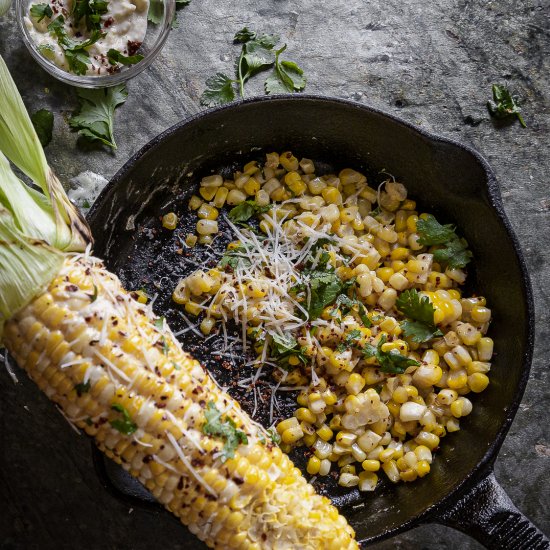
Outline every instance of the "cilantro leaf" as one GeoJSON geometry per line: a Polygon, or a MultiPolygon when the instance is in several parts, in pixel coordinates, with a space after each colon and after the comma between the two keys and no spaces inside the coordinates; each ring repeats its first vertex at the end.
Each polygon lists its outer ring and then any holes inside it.
{"type": "Polygon", "coordinates": [[[419,236],[418,243],[425,246],[443,244],[456,237],[455,228],[452,224],[441,225],[432,214],[428,214],[425,219],[419,218],[416,225],[418,236],[419,236]]]}
{"type": "Polygon", "coordinates": [[[70,70],[76,74],[81,75],[86,74],[87,69],[90,62],[88,53],[86,49],[105,35],[98,29],[93,30],[90,37],[86,40],[82,41],[76,41],[68,36],[64,25],[65,21],[64,17],[60,15],[49,24],[47,28],[50,33],[57,38],[58,43],[63,50],[70,70]]]}
{"type": "Polygon", "coordinates": [[[113,65],[119,63],[126,66],[130,65],[135,64],[143,60],[144,56],[140,54],[130,56],[126,56],[119,51],[115,49],[108,49],[107,55],[109,62],[113,65]]]}
{"type": "Polygon", "coordinates": [[[245,43],[256,38],[256,32],[250,30],[246,27],[244,27],[244,28],[237,32],[234,37],[234,43],[245,43]]]}
{"type": "Polygon", "coordinates": [[[164,9],[164,3],[160,0],[150,0],[149,8],[147,16],[148,21],[156,25],[160,24],[163,19],[164,9]]]}
{"type": "Polygon", "coordinates": [[[38,136],[39,140],[43,147],[45,147],[51,142],[53,131],[54,116],[52,112],[46,109],[42,109],[31,115],[31,120],[38,136]]]}
{"type": "Polygon", "coordinates": [[[493,99],[487,102],[487,107],[491,116],[498,119],[502,119],[514,116],[518,119],[522,127],[525,128],[526,124],[521,114],[521,110],[519,106],[517,97],[512,95],[511,93],[504,85],[494,84],[492,87],[492,91],[493,99]]]}
{"type": "Polygon", "coordinates": [[[117,403],[113,403],[111,406],[111,409],[118,412],[122,414],[122,418],[115,419],[109,421],[112,427],[122,433],[126,435],[130,435],[137,430],[137,426],[132,420],[127,410],[121,405],[117,403]]]}
{"type": "Polygon", "coordinates": [[[97,140],[113,149],[117,148],[113,135],[113,119],[115,109],[126,101],[128,94],[125,85],[122,84],[105,89],[78,89],[77,93],[80,101],[80,108],[69,120],[69,124],[73,129],[78,130],[79,134],[93,141],[97,140]]]}
{"type": "Polygon", "coordinates": [[[279,445],[281,441],[281,437],[278,433],[275,428],[272,427],[267,430],[267,432],[271,440],[274,444],[279,445]]]}
{"type": "Polygon", "coordinates": [[[165,317],[163,316],[154,320],[154,323],[153,323],[155,327],[158,331],[163,331],[164,327],[165,317]]]}
{"type": "Polygon", "coordinates": [[[282,337],[276,334],[272,335],[271,350],[273,357],[277,359],[280,365],[280,366],[287,367],[290,356],[296,356],[299,361],[303,364],[306,365],[309,361],[304,348],[300,346],[296,339],[289,335],[282,337]]]}
{"type": "Polygon", "coordinates": [[[421,296],[418,291],[414,289],[410,289],[401,293],[396,302],[396,308],[410,319],[401,322],[401,324],[405,337],[411,338],[413,342],[422,343],[442,334],[436,326],[434,322],[434,315],[435,309],[429,300],[426,296],[421,296]]]}
{"type": "Polygon", "coordinates": [[[382,372],[394,374],[403,374],[409,366],[419,366],[418,362],[405,356],[400,354],[397,350],[393,350],[386,352],[382,350],[382,346],[387,340],[386,335],[383,335],[380,339],[376,347],[370,344],[366,344],[362,351],[363,355],[367,358],[375,357],[379,364],[382,372]]]}
{"type": "Polygon", "coordinates": [[[345,351],[354,345],[355,341],[361,338],[362,334],[359,329],[354,329],[347,333],[343,342],[340,342],[336,348],[339,353],[345,351]]]}
{"type": "Polygon", "coordinates": [[[208,106],[213,106],[228,103],[235,99],[235,93],[233,86],[234,81],[226,75],[222,73],[217,73],[217,74],[209,78],[206,82],[207,89],[202,93],[200,100],[201,105],[208,106]]]}
{"type": "Polygon", "coordinates": [[[468,247],[467,240],[459,238],[455,232],[454,226],[450,224],[442,225],[432,215],[428,215],[425,220],[421,219],[417,220],[417,232],[419,236],[418,242],[423,245],[444,245],[444,247],[434,251],[434,261],[444,264],[452,268],[463,268],[469,263],[473,256],[468,247]]]}
{"type": "Polygon", "coordinates": [[[74,389],[76,390],[78,397],[80,397],[85,393],[89,392],[91,385],[90,381],[89,380],[85,383],[80,383],[75,385],[74,389]]]}
{"type": "Polygon", "coordinates": [[[471,260],[473,256],[472,252],[467,248],[468,244],[466,240],[457,237],[444,245],[445,247],[434,251],[434,261],[445,264],[452,269],[456,268],[459,269],[464,268],[471,260]]]}
{"type": "Polygon", "coordinates": [[[420,294],[416,289],[410,289],[401,293],[396,302],[396,307],[405,315],[410,318],[421,322],[428,325],[434,325],[434,314],[435,310],[428,297],[419,295],[420,294]]]}
{"type": "Polygon", "coordinates": [[[251,263],[247,255],[247,251],[245,247],[240,246],[234,249],[226,251],[222,257],[218,265],[221,269],[228,267],[233,270],[237,269],[240,265],[244,267],[248,267],[251,263]]]}
{"type": "Polygon", "coordinates": [[[35,4],[31,6],[30,11],[30,15],[40,23],[45,17],[51,18],[53,15],[53,11],[50,5],[45,3],[41,3],[39,4],[35,4]]]}
{"type": "Polygon", "coordinates": [[[73,5],[72,16],[78,24],[83,17],[85,19],[86,27],[89,31],[94,30],[99,30],[101,26],[101,16],[108,12],[108,2],[105,0],[76,0],[73,5]]]}
{"type": "Polygon", "coordinates": [[[251,200],[247,200],[237,205],[231,209],[228,215],[229,219],[234,222],[245,222],[255,215],[261,214],[266,212],[270,210],[274,205],[270,204],[263,206],[259,206],[255,201],[251,200]]]}
{"type": "Polygon", "coordinates": [[[311,297],[308,309],[309,320],[313,320],[319,317],[323,311],[325,307],[333,303],[344,288],[344,284],[336,274],[332,272],[327,273],[314,271],[310,275],[310,284],[311,297]]]}
{"type": "Polygon", "coordinates": [[[357,306],[359,316],[365,327],[369,328],[373,325],[371,321],[368,317],[366,307],[357,299],[353,299],[344,294],[340,294],[336,299],[334,313],[338,307],[342,307],[346,310],[345,313],[349,312],[351,310],[355,311],[355,306],[357,306]]]}
{"type": "Polygon", "coordinates": [[[266,93],[290,93],[303,90],[306,85],[306,81],[303,70],[294,62],[290,61],[279,61],[280,54],[285,51],[287,46],[286,43],[283,47],[276,51],[274,74],[266,79],[265,84],[266,93]]]}
{"type": "Polygon", "coordinates": [[[214,402],[210,401],[204,414],[206,421],[202,429],[204,433],[212,436],[219,437],[224,440],[224,446],[222,452],[222,462],[235,457],[235,451],[240,443],[244,444],[248,444],[248,439],[246,435],[243,431],[237,429],[235,423],[232,418],[226,417],[223,421],[221,418],[222,413],[217,408],[214,402]]]}

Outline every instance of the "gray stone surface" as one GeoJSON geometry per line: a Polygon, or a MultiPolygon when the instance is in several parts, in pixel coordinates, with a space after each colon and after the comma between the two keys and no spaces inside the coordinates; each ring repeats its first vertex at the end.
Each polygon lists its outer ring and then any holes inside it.
{"type": "MultiPolygon", "coordinates": [[[[74,90],[53,80],[34,63],[21,41],[12,12],[0,22],[0,52],[6,59],[30,110],[46,107],[56,112],[55,135],[47,153],[53,167],[65,181],[87,168],[109,177],[135,152],[157,133],[200,109],[198,101],[206,77],[218,70],[229,70],[235,49],[230,43],[233,33],[246,23],[260,30],[279,32],[289,47],[289,56],[301,63],[309,78],[307,91],[357,100],[400,116],[423,127],[472,145],[486,156],[499,178],[506,210],[522,244],[530,270],[536,302],[537,338],[532,373],[523,402],[497,461],[495,474],[516,504],[546,532],[550,532],[548,471],[550,464],[550,440],[548,372],[550,352],[550,254],[547,242],[550,234],[550,199],[548,141],[550,122],[548,98],[550,55],[548,0],[440,0],[334,1],[306,0],[300,3],[283,0],[196,0],[179,15],[180,25],[172,34],[158,61],[129,85],[130,97],[116,116],[117,153],[78,148],[75,135],[69,131],[65,120],[76,104],[74,90]],[[518,124],[500,125],[488,119],[485,107],[492,82],[506,82],[525,99],[524,113],[528,128],[523,131],[518,124]]],[[[0,371],[0,432],[2,439],[0,459],[0,548],[115,548],[120,550],[165,547],[178,548],[178,538],[186,533],[165,513],[157,518],[141,510],[131,511],[112,498],[100,485],[92,467],[88,440],[77,437],[42,395],[26,379],[17,387],[0,371]],[[133,525],[150,527],[149,535],[132,538],[133,525]],[[10,437],[14,425],[29,438],[10,437]],[[72,486],[70,493],[59,488],[72,486]]],[[[470,538],[446,528],[428,525],[374,546],[378,549],[403,548],[480,548],[470,538]]],[[[252,93],[261,93],[260,87],[251,86],[252,93]]]]}

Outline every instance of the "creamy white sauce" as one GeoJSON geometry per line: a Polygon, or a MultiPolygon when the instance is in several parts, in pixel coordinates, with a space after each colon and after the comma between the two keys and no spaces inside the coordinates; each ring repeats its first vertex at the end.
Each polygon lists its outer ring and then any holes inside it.
{"type": "MultiPolygon", "coordinates": [[[[117,50],[126,56],[135,54],[145,37],[147,28],[147,16],[149,5],[149,0],[109,0],[107,12],[101,16],[101,30],[106,34],[87,49],[90,61],[86,75],[104,75],[115,71],[120,65],[112,66],[107,59],[107,52],[111,49],[117,50]]],[[[34,43],[40,48],[47,48],[46,57],[52,61],[63,70],[70,72],[69,65],[56,37],[51,35],[47,29],[52,20],[62,14],[66,22],[64,26],[68,37],[77,41],[82,41],[90,37],[90,33],[86,28],[84,18],[78,25],[71,16],[73,0],[52,0],[48,2],[54,12],[52,18],[45,17],[40,23],[30,15],[30,6],[40,3],[45,3],[45,0],[37,0],[29,5],[29,12],[25,18],[25,24],[34,43]]]]}

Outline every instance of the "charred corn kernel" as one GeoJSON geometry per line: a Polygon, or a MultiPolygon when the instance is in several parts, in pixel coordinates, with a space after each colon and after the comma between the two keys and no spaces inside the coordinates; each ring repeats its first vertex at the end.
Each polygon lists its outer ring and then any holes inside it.
{"type": "Polygon", "coordinates": [[[494,344],[492,339],[488,337],[482,337],[477,344],[478,357],[479,361],[490,361],[492,357],[494,344]]]}
{"type": "Polygon", "coordinates": [[[415,469],[416,472],[419,477],[423,477],[429,473],[430,471],[430,465],[427,461],[423,460],[421,460],[416,464],[415,469]]]}
{"type": "Polygon", "coordinates": [[[323,476],[329,475],[332,465],[331,461],[327,459],[322,459],[321,461],[320,468],[318,474],[318,475],[323,476]]]}
{"type": "Polygon", "coordinates": [[[428,387],[437,384],[441,380],[443,373],[442,369],[436,365],[422,365],[417,368],[413,375],[413,382],[417,385],[421,387],[428,387]]]}
{"type": "Polygon", "coordinates": [[[479,305],[476,305],[471,309],[470,314],[473,320],[478,323],[485,323],[491,321],[491,310],[483,306],[479,305]]]}
{"type": "Polygon", "coordinates": [[[472,361],[466,368],[468,375],[471,375],[475,373],[481,373],[485,374],[489,372],[491,367],[490,363],[478,361],[472,361]]]}
{"type": "Polygon", "coordinates": [[[390,460],[382,464],[382,468],[387,476],[391,481],[395,483],[399,481],[400,477],[400,473],[394,460],[390,460]]]}
{"type": "Polygon", "coordinates": [[[202,311],[200,307],[197,303],[189,301],[190,302],[185,303],[184,308],[186,312],[197,317],[202,311]]]}
{"type": "Polygon", "coordinates": [[[218,217],[218,210],[214,207],[204,202],[197,211],[198,218],[209,220],[216,220],[218,217]]]}
{"type": "Polygon", "coordinates": [[[291,417],[287,419],[282,421],[278,424],[276,429],[279,434],[281,434],[288,429],[298,427],[299,423],[298,424],[298,419],[294,417],[291,417]]]}
{"type": "Polygon", "coordinates": [[[217,221],[201,219],[197,222],[196,229],[198,234],[203,236],[210,235],[214,234],[218,232],[218,225],[217,221]]]}
{"type": "Polygon", "coordinates": [[[221,208],[224,206],[229,190],[225,187],[219,187],[216,191],[216,193],[213,199],[213,203],[216,208],[221,208]]]}
{"type": "Polygon", "coordinates": [[[201,235],[198,239],[199,244],[207,245],[211,245],[213,241],[213,239],[211,235],[201,235]]]}
{"type": "Polygon", "coordinates": [[[313,447],[316,441],[317,441],[317,437],[316,434],[310,434],[312,435],[305,434],[303,438],[304,445],[307,447],[313,447]]]}
{"type": "Polygon", "coordinates": [[[317,457],[322,460],[329,457],[333,451],[333,445],[319,438],[315,441],[314,448],[314,452],[317,457]]]}
{"type": "Polygon", "coordinates": [[[472,346],[476,345],[479,341],[481,337],[481,333],[474,327],[469,323],[462,323],[456,328],[456,332],[463,344],[468,346],[472,346]]]}
{"type": "Polygon", "coordinates": [[[203,199],[207,201],[211,201],[214,197],[216,193],[217,189],[216,187],[200,187],[199,189],[199,193],[203,199]]]}
{"type": "Polygon", "coordinates": [[[419,445],[414,449],[414,453],[416,457],[417,461],[425,461],[431,464],[432,460],[432,455],[431,451],[427,446],[423,445],[419,445]]]}
{"type": "Polygon", "coordinates": [[[376,487],[378,480],[378,476],[372,471],[364,471],[359,474],[359,480],[358,487],[360,491],[374,491],[376,487]]]}
{"type": "Polygon", "coordinates": [[[203,202],[203,200],[199,197],[195,195],[193,195],[189,201],[188,205],[191,210],[196,210],[200,207],[203,202]]]}
{"type": "Polygon", "coordinates": [[[342,473],[339,478],[338,483],[340,486],[348,488],[351,487],[357,486],[359,483],[359,477],[354,474],[348,473],[342,473]]]}
{"type": "Polygon", "coordinates": [[[316,415],[314,414],[308,409],[304,407],[301,407],[294,412],[294,414],[298,420],[308,422],[312,424],[316,421],[316,415]]]}
{"type": "Polygon", "coordinates": [[[245,201],[247,197],[245,193],[242,191],[238,189],[233,189],[231,190],[230,190],[226,198],[226,203],[229,205],[238,205],[245,201]]]}
{"type": "Polygon", "coordinates": [[[170,230],[174,230],[176,227],[178,222],[178,218],[176,214],[173,212],[172,212],[165,214],[162,218],[162,224],[164,228],[170,230]]]}
{"type": "Polygon", "coordinates": [[[337,433],[336,438],[336,442],[343,446],[347,447],[352,445],[353,444],[354,444],[357,439],[357,435],[353,433],[344,431],[341,431],[337,433]]]}
{"type": "Polygon", "coordinates": [[[438,447],[440,440],[438,436],[432,433],[424,431],[421,431],[414,440],[418,444],[427,447],[431,451],[438,447]]]}
{"type": "Polygon", "coordinates": [[[458,418],[469,415],[472,410],[472,404],[470,400],[466,398],[461,396],[450,405],[450,409],[451,413],[454,417],[458,418]]]}
{"type": "Polygon", "coordinates": [[[395,304],[397,297],[396,291],[392,288],[387,288],[381,295],[378,300],[378,305],[387,311],[392,308],[395,304]]]}
{"type": "Polygon", "coordinates": [[[139,290],[133,292],[137,295],[137,299],[138,303],[145,304],[148,302],[148,297],[146,293],[143,290],[139,289],[139,290]]]}
{"type": "Polygon", "coordinates": [[[327,183],[320,178],[315,178],[310,181],[309,181],[307,185],[309,190],[311,194],[316,195],[320,195],[323,189],[327,187],[327,183]]]}
{"type": "Polygon", "coordinates": [[[447,421],[446,426],[446,431],[450,433],[455,432],[460,430],[460,426],[459,419],[455,418],[452,418],[447,421]]]}
{"type": "Polygon", "coordinates": [[[203,334],[207,335],[211,332],[215,325],[215,320],[207,317],[202,320],[200,324],[200,329],[203,334]]]}
{"type": "Polygon", "coordinates": [[[380,462],[384,463],[389,461],[394,457],[395,451],[394,449],[388,448],[386,449],[385,449],[380,453],[379,458],[380,462]]]}
{"type": "MultiPolygon", "coordinates": [[[[321,192],[322,197],[328,205],[334,205],[338,206],[342,204],[342,196],[339,190],[334,187],[325,187],[321,192]]],[[[338,218],[340,214],[338,211],[338,218]]]]}
{"type": "Polygon", "coordinates": [[[392,400],[398,404],[402,404],[408,401],[409,396],[405,387],[401,386],[398,386],[394,391],[392,395],[392,400]]]}
{"type": "Polygon", "coordinates": [[[458,370],[450,371],[447,377],[447,384],[449,388],[457,390],[466,386],[468,381],[467,378],[467,372],[463,369],[458,370]]]}
{"type": "Polygon", "coordinates": [[[297,398],[297,403],[302,407],[306,407],[308,404],[308,394],[305,392],[300,392],[300,393],[297,398]]]}
{"type": "Polygon", "coordinates": [[[471,390],[475,393],[479,393],[485,390],[489,383],[489,378],[485,374],[477,372],[472,374],[468,377],[468,385],[471,390]]]}
{"type": "Polygon", "coordinates": [[[418,220],[418,216],[413,214],[408,217],[406,221],[406,226],[409,233],[415,233],[416,231],[416,224],[418,220]]]}
{"type": "Polygon", "coordinates": [[[281,440],[282,438],[283,443],[291,444],[301,439],[305,435],[300,425],[294,427],[286,429],[281,435],[281,440]]]}
{"type": "Polygon", "coordinates": [[[442,389],[437,395],[437,402],[442,405],[449,405],[457,399],[458,395],[456,391],[451,389],[442,389]]]}
{"type": "Polygon", "coordinates": [[[279,157],[279,161],[285,170],[290,171],[295,171],[299,169],[299,162],[297,158],[290,152],[283,152],[279,157]]]}
{"type": "Polygon", "coordinates": [[[333,431],[335,431],[341,428],[341,415],[337,414],[336,414],[330,419],[329,426],[333,431]]]}
{"type": "Polygon", "coordinates": [[[307,467],[307,472],[311,475],[317,475],[319,472],[321,465],[321,460],[315,456],[313,456],[308,460],[307,467]]]}
{"type": "Polygon", "coordinates": [[[218,175],[210,175],[212,176],[207,176],[202,178],[200,185],[203,187],[208,188],[215,187],[213,188],[219,187],[223,184],[223,180],[222,176],[218,175]]]}
{"type": "MultiPolygon", "coordinates": [[[[397,210],[395,217],[395,229],[398,233],[403,232],[407,230],[407,219],[410,214],[411,213],[404,210],[397,210]]],[[[405,248],[406,253],[405,259],[408,255],[409,251],[405,248]]],[[[403,257],[398,259],[404,259],[403,257]]]]}
{"type": "Polygon", "coordinates": [[[325,441],[330,441],[334,435],[332,430],[330,429],[328,425],[324,424],[320,427],[320,428],[316,430],[317,435],[322,439],[325,441]]]}
{"type": "Polygon", "coordinates": [[[365,385],[365,380],[360,374],[356,373],[352,373],[349,377],[345,385],[346,390],[351,394],[354,395],[358,395],[365,385]]]}
{"type": "Polygon", "coordinates": [[[259,192],[261,187],[260,184],[255,178],[252,177],[244,184],[243,189],[248,195],[254,195],[259,192]]]}
{"type": "Polygon", "coordinates": [[[197,235],[193,234],[187,234],[185,238],[185,244],[189,247],[191,248],[195,246],[197,242],[198,238],[197,235]]]}
{"type": "Polygon", "coordinates": [[[459,345],[452,348],[451,352],[456,358],[462,366],[465,366],[472,362],[472,359],[468,351],[464,346],[459,345]]]}
{"type": "Polygon", "coordinates": [[[313,174],[315,171],[315,167],[313,162],[311,159],[303,158],[302,158],[299,163],[300,168],[301,168],[305,175],[306,174],[313,174]]]}
{"type": "Polygon", "coordinates": [[[380,460],[367,459],[362,462],[362,467],[365,471],[372,472],[377,472],[380,468],[380,460]]]}
{"type": "Polygon", "coordinates": [[[407,470],[400,472],[400,479],[405,482],[411,482],[416,480],[418,476],[418,473],[412,468],[407,469],[407,470]]]}
{"type": "Polygon", "coordinates": [[[265,190],[261,189],[256,193],[255,198],[256,204],[259,206],[266,206],[270,203],[270,199],[269,195],[265,190]]]}
{"type": "Polygon", "coordinates": [[[322,394],[322,397],[325,402],[327,406],[333,405],[338,401],[338,397],[337,396],[332,390],[328,389],[329,390],[325,390],[322,394]]]}
{"type": "Polygon", "coordinates": [[[271,199],[278,202],[287,200],[291,198],[291,196],[289,192],[283,187],[280,187],[276,189],[270,194],[271,199]]]}

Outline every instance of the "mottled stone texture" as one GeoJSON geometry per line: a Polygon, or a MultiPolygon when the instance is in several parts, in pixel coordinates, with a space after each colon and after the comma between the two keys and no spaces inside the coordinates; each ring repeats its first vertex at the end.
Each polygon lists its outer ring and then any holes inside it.
{"type": "MultiPolygon", "coordinates": [[[[54,139],[47,151],[51,164],[65,181],[87,168],[109,177],[147,141],[161,131],[200,109],[198,101],[206,77],[218,70],[230,70],[235,47],[230,46],[232,34],[245,23],[260,30],[279,32],[288,44],[289,57],[301,62],[309,79],[307,91],[357,100],[400,116],[413,123],[474,146],[489,160],[499,179],[506,210],[522,244],[531,274],[536,303],[537,337],[532,373],[523,402],[496,464],[496,476],[518,506],[546,532],[550,532],[548,469],[550,465],[549,391],[550,317],[550,254],[548,245],[550,208],[548,136],[550,125],[548,97],[550,64],[548,0],[441,0],[333,1],[307,0],[297,3],[286,0],[196,0],[179,15],[180,25],[172,34],[158,61],[129,85],[130,97],[116,116],[117,153],[81,148],[65,122],[76,103],[74,90],[53,80],[34,63],[21,41],[12,10],[0,23],[0,52],[6,59],[30,110],[47,107],[56,114],[54,139]],[[498,124],[489,119],[485,108],[492,82],[506,82],[525,99],[526,130],[516,124],[498,124]]],[[[2,438],[0,461],[0,548],[58,548],[115,549],[176,548],[185,532],[168,514],[154,515],[138,509],[131,511],[110,496],[100,485],[92,466],[89,440],[72,433],[65,421],[23,376],[17,388],[4,372],[0,372],[0,427],[2,438]]],[[[379,544],[374,548],[480,548],[464,535],[442,527],[428,525],[379,544]]],[[[251,86],[251,93],[261,93],[260,87],[251,86]]]]}

